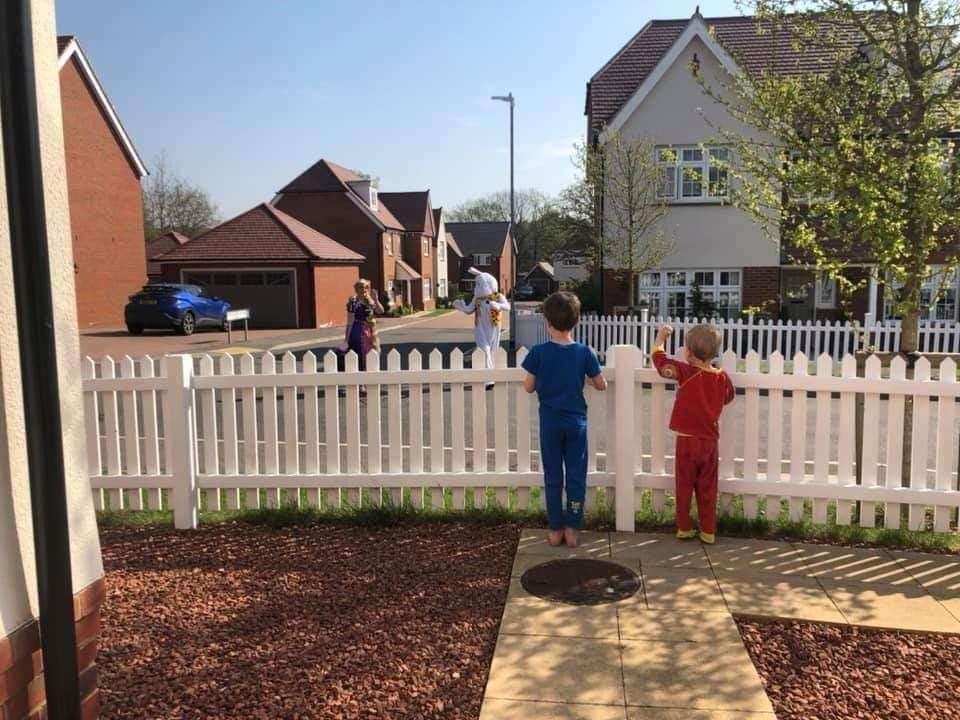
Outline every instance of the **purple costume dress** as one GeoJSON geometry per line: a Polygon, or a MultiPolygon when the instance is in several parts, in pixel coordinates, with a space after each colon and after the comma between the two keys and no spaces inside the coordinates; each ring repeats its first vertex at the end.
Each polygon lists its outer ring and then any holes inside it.
{"type": "Polygon", "coordinates": [[[365,370],[366,356],[369,351],[378,347],[373,307],[368,303],[356,297],[351,297],[347,304],[346,311],[353,315],[353,323],[350,329],[347,341],[348,348],[356,353],[359,358],[359,366],[361,370],[365,370]]]}

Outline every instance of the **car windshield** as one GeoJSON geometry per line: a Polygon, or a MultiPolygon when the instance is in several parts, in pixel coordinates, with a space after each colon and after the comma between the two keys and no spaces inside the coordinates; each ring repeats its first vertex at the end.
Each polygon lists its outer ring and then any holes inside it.
{"type": "Polygon", "coordinates": [[[157,295],[163,295],[174,294],[180,292],[184,292],[189,294],[198,296],[203,294],[201,288],[197,286],[187,285],[166,285],[158,284],[156,285],[147,285],[142,288],[141,292],[146,294],[157,295]]]}

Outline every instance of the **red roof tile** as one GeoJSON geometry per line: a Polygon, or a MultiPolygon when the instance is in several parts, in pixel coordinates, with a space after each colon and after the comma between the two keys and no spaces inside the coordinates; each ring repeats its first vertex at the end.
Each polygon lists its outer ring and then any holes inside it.
{"type": "Polygon", "coordinates": [[[360,263],[364,257],[283,212],[267,204],[261,204],[155,259],[159,262],[197,261],[202,262],[227,261],[274,261],[279,260],[360,263]]]}
{"type": "MultiPolygon", "coordinates": [[[[690,22],[689,19],[657,20],[649,22],[609,61],[588,81],[585,111],[592,129],[599,129],[613,118],[653,70],[690,22]]],[[[761,23],[753,16],[702,18],[714,37],[744,70],[750,74],[767,68],[788,75],[812,72],[824,67],[824,63],[832,60],[831,50],[808,43],[798,44],[788,25],[771,31],[773,25],[768,22],[761,23]]],[[[851,31],[849,37],[851,50],[860,45],[860,38],[851,31]]]]}

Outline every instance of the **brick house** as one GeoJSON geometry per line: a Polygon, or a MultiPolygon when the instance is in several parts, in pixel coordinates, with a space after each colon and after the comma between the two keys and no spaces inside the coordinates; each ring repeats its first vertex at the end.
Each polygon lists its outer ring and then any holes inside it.
{"type": "Polygon", "coordinates": [[[169,231],[149,241],[146,243],[147,271],[148,277],[152,278],[160,274],[160,267],[159,263],[155,262],[156,258],[188,242],[190,238],[176,231],[169,231]]]}
{"type": "MultiPolygon", "coordinates": [[[[835,319],[843,314],[842,304],[850,308],[855,319],[882,309],[882,295],[875,281],[849,298],[839,298],[836,283],[828,277],[818,277],[809,264],[799,261],[777,242],[772,242],[746,213],[730,205],[722,190],[725,171],[712,160],[729,158],[727,147],[706,147],[718,126],[747,132],[717,102],[708,99],[688,68],[696,61],[702,75],[716,88],[728,74],[771,68],[783,73],[801,73],[817,66],[816,48],[795,46],[789,34],[761,32],[754,17],[703,18],[697,11],[690,19],[650,21],[587,82],[585,110],[588,120],[588,142],[595,146],[603,144],[606,133],[616,130],[628,137],[647,136],[656,144],[656,161],[664,167],[665,178],[659,194],[670,206],[662,227],[675,239],[675,249],[657,269],[636,277],[638,296],[657,315],[683,315],[690,306],[691,289],[695,282],[723,315],[732,316],[747,308],[757,308],[764,314],[793,319],[835,319]]],[[[609,312],[628,303],[630,289],[624,274],[611,267],[604,267],[604,311],[609,312]]],[[[867,267],[850,271],[868,276],[867,267]]]]}
{"type": "MultiPolygon", "coordinates": [[[[460,251],[459,270],[456,274],[459,291],[472,292],[473,284],[473,277],[468,271],[471,266],[496,276],[501,293],[509,294],[513,288],[513,265],[516,249],[509,222],[459,222],[446,224],[446,230],[453,239],[456,247],[460,251]]],[[[450,264],[450,276],[454,277],[454,265],[450,264]]]]}
{"type": "Polygon", "coordinates": [[[420,282],[411,282],[409,286],[410,296],[406,303],[412,307],[425,310],[435,309],[436,303],[436,272],[435,265],[436,251],[434,245],[435,240],[434,215],[428,190],[420,192],[379,192],[379,199],[403,225],[402,258],[420,277],[420,282]]]}
{"type": "Polygon", "coordinates": [[[172,245],[172,249],[152,260],[158,267],[156,280],[202,285],[210,294],[229,300],[235,307],[251,308],[251,327],[285,327],[308,328],[344,323],[346,303],[360,274],[359,270],[364,257],[269,204],[261,204],[185,243],[172,245]]]}
{"type": "Polygon", "coordinates": [[[141,181],[147,170],[76,38],[70,35],[57,38],[61,103],[79,327],[122,324],[124,306],[129,295],[139,289],[146,279],[146,270],[141,181]]]}
{"type": "Polygon", "coordinates": [[[432,214],[427,193],[411,193],[422,197],[417,201],[424,211],[422,220],[417,210],[410,215],[410,231],[381,199],[376,180],[322,158],[283,187],[272,201],[272,205],[365,257],[360,266],[360,276],[369,279],[387,306],[405,304],[416,310],[424,310],[422,270],[424,266],[421,247],[411,240],[432,232],[432,214]]]}

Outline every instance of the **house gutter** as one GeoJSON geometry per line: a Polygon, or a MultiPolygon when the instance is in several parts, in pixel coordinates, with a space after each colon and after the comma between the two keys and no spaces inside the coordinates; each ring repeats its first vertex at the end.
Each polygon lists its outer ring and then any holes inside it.
{"type": "Polygon", "coordinates": [[[81,715],[77,666],[62,424],[60,410],[49,250],[43,184],[31,7],[31,0],[12,0],[0,4],[0,105],[14,285],[36,566],[44,685],[47,705],[46,716],[51,720],[79,720],[81,715]]]}

